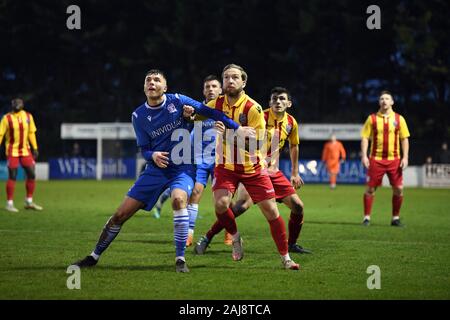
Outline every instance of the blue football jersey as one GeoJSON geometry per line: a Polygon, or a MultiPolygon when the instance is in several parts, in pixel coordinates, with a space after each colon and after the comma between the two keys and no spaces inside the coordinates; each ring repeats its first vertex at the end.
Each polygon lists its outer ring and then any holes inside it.
{"type": "Polygon", "coordinates": [[[180,156],[185,164],[187,162],[193,163],[193,154],[183,154],[188,148],[182,149],[180,143],[182,141],[190,147],[190,135],[189,131],[192,125],[183,118],[183,105],[189,105],[194,107],[197,113],[204,116],[218,121],[222,121],[228,128],[236,129],[240,126],[221,112],[210,108],[191,98],[180,94],[165,94],[163,101],[159,106],[149,106],[146,102],[137,108],[132,114],[132,122],[136,136],[138,147],[149,147],[150,150],[157,151],[169,152],[169,166],[174,164],[173,160],[177,160],[175,164],[179,164],[180,156]],[[178,159],[171,159],[175,154],[178,159]]]}
{"type": "Polygon", "coordinates": [[[217,131],[214,129],[215,121],[211,119],[207,119],[203,121],[196,121],[194,127],[194,128],[191,132],[191,138],[195,160],[196,165],[211,165],[215,163],[215,140],[217,131]]]}

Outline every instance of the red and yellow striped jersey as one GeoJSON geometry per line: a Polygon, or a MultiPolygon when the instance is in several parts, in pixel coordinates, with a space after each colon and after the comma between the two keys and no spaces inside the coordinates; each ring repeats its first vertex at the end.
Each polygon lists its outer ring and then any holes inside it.
{"type": "Polygon", "coordinates": [[[376,160],[389,160],[400,159],[400,140],[402,140],[409,137],[410,135],[405,119],[398,113],[392,112],[388,115],[384,115],[379,112],[369,115],[362,129],[361,134],[362,138],[366,138],[371,140],[370,157],[376,160]]]}
{"type": "Polygon", "coordinates": [[[15,157],[24,156],[31,155],[29,147],[31,142],[33,149],[37,150],[37,145],[35,136],[36,128],[34,120],[31,114],[23,110],[16,112],[10,112],[4,115],[0,123],[0,145],[5,135],[6,155],[15,157]]]}
{"type": "MultiPolygon", "coordinates": [[[[246,141],[244,148],[238,148],[237,138],[233,141],[227,141],[226,137],[222,139],[217,139],[216,150],[216,166],[221,167],[239,173],[249,174],[258,172],[263,167],[261,151],[257,145],[249,153],[249,141],[246,141]],[[220,140],[224,142],[220,145],[220,140]]],[[[261,106],[244,92],[237,102],[233,106],[229,105],[227,97],[223,95],[207,103],[208,106],[223,112],[227,116],[243,126],[249,126],[255,128],[257,133],[257,139],[262,140],[264,136],[265,126],[264,115],[261,106]]]]}
{"type": "MultiPolygon", "coordinates": [[[[284,116],[280,118],[269,108],[264,111],[264,118],[266,123],[267,145],[266,144],[267,155],[268,159],[270,156],[274,161],[279,157],[279,153],[285,144],[286,140],[288,140],[290,145],[298,145],[299,143],[298,126],[297,122],[293,116],[285,112],[284,116]]],[[[269,166],[272,165],[273,161],[269,161],[269,166]]]]}

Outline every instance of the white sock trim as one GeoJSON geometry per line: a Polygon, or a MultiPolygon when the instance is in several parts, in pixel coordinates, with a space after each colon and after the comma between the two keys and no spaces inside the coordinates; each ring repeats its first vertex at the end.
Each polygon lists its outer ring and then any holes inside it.
{"type": "Polygon", "coordinates": [[[398,220],[401,218],[398,216],[393,216],[392,220],[395,220],[393,221],[398,220]]]}
{"type": "Polygon", "coordinates": [[[188,204],[188,209],[190,207],[194,209],[198,209],[198,206],[200,206],[196,203],[190,203],[192,204],[188,204]]]}
{"type": "Polygon", "coordinates": [[[186,261],[184,256],[178,256],[175,258],[175,262],[176,261],[179,259],[183,260],[185,263],[186,261]]]}
{"type": "Polygon", "coordinates": [[[98,261],[100,256],[96,254],[93,252],[90,254],[96,261],[98,261]]]}
{"type": "Polygon", "coordinates": [[[174,210],[173,213],[174,217],[183,216],[189,216],[187,208],[185,208],[178,210],[174,210]]]}
{"type": "Polygon", "coordinates": [[[366,215],[365,214],[364,219],[369,220],[370,220],[370,216],[368,215],[366,215]]]}
{"type": "Polygon", "coordinates": [[[281,255],[281,258],[283,262],[285,262],[293,259],[290,258],[290,256],[288,252],[286,255],[281,255]]]}

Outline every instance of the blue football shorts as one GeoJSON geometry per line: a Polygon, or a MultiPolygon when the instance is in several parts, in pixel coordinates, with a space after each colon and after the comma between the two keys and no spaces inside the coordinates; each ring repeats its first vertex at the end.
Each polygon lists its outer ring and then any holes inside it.
{"type": "Polygon", "coordinates": [[[214,176],[214,169],[215,165],[214,163],[210,165],[197,165],[196,176],[195,182],[197,183],[201,183],[205,188],[208,181],[210,175],[212,180],[214,176]]]}
{"type": "Polygon", "coordinates": [[[195,166],[191,165],[176,166],[176,167],[162,169],[151,163],[149,163],[126,195],[145,204],[144,210],[151,211],[162,192],[169,188],[171,193],[175,189],[183,189],[187,194],[187,199],[189,199],[194,186],[195,170],[195,166]]]}

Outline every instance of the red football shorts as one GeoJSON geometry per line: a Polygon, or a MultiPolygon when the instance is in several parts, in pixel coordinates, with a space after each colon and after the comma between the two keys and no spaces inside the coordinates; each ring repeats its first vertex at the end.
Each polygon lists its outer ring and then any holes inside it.
{"type": "Polygon", "coordinates": [[[221,189],[225,189],[234,194],[239,183],[242,183],[249,194],[252,200],[255,204],[264,200],[275,198],[275,191],[270,178],[267,174],[263,174],[262,172],[250,174],[240,174],[230,170],[219,167],[215,167],[214,176],[212,187],[213,191],[221,189]]]}
{"type": "Polygon", "coordinates": [[[275,196],[277,201],[280,202],[284,198],[291,195],[296,193],[296,192],[289,180],[286,177],[281,171],[277,171],[276,173],[269,175],[271,181],[275,191],[275,196]]]}
{"type": "Polygon", "coordinates": [[[22,167],[31,167],[35,165],[35,162],[32,155],[27,155],[29,156],[22,156],[18,157],[8,156],[7,159],[7,167],[11,169],[15,169],[19,167],[19,161],[22,167]]]}
{"type": "Polygon", "coordinates": [[[377,187],[381,185],[384,174],[387,174],[389,179],[390,184],[394,187],[398,187],[403,185],[402,169],[400,167],[400,159],[390,160],[378,160],[370,159],[370,163],[369,168],[367,174],[367,185],[370,187],[377,187]]]}

